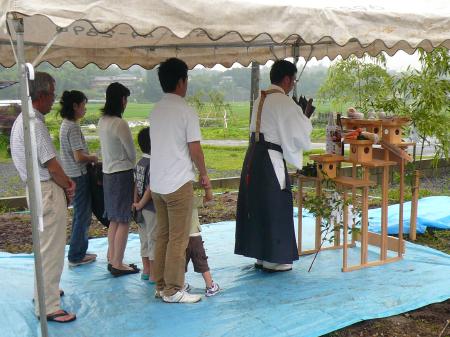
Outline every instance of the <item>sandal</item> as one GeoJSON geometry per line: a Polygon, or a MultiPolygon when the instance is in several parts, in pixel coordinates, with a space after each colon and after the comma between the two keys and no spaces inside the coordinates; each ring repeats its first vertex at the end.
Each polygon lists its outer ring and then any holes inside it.
{"type": "Polygon", "coordinates": [[[47,321],[50,321],[58,323],[68,323],[73,321],[76,320],[76,315],[68,312],[64,310],[60,311],[62,312],[49,314],[46,317],[47,321]],[[66,320],[58,320],[57,318],[61,317],[65,317],[66,316],[72,316],[70,319],[66,320]]]}

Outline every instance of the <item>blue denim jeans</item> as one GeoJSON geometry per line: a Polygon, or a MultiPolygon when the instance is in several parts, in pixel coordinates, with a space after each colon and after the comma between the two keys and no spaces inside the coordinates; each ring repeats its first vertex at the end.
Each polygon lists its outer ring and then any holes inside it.
{"type": "Polygon", "coordinates": [[[71,262],[79,262],[84,258],[88,247],[88,232],[92,216],[91,195],[88,175],[86,174],[79,177],[72,178],[76,184],[76,190],[73,202],[73,213],[72,228],[70,242],[70,246],[68,254],[68,260],[71,262]]]}

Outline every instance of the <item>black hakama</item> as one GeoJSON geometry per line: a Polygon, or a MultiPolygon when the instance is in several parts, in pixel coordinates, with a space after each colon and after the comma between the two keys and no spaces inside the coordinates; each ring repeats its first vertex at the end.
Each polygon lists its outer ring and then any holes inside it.
{"type": "Polygon", "coordinates": [[[264,137],[261,133],[259,142],[255,142],[253,133],[252,139],[246,154],[241,175],[237,207],[235,243],[235,254],[242,255],[274,263],[289,264],[298,259],[298,253],[294,229],[293,212],[293,201],[291,187],[285,161],[284,165],[286,177],[286,188],[282,190],[274,170],[268,151],[270,149],[282,152],[281,146],[264,141],[264,137]]]}

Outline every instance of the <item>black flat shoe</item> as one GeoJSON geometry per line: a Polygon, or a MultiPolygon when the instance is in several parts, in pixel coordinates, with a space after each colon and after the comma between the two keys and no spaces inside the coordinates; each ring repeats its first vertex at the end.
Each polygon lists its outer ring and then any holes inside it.
{"type": "Polygon", "coordinates": [[[138,266],[136,264],[132,263],[128,264],[128,266],[136,270],[140,271],[140,267],[139,269],[138,266]]]}
{"type": "MultiPolygon", "coordinates": [[[[130,267],[134,269],[135,270],[137,270],[137,272],[140,272],[140,268],[138,268],[136,264],[130,263],[132,264],[127,265],[130,267]]],[[[107,268],[108,271],[111,272],[112,266],[112,264],[108,263],[107,268]]]]}
{"type": "Polygon", "coordinates": [[[117,269],[113,267],[111,267],[111,271],[110,272],[114,277],[118,277],[126,275],[139,273],[139,270],[133,269],[129,270],[125,270],[117,269]]]}

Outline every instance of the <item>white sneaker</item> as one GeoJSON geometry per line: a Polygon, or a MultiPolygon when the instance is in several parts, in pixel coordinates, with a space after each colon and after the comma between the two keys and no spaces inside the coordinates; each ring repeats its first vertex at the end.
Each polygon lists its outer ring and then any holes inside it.
{"type": "Polygon", "coordinates": [[[265,261],[263,261],[263,270],[270,272],[281,272],[288,271],[292,270],[292,264],[283,264],[273,263],[265,261]]]}
{"type": "Polygon", "coordinates": [[[261,260],[257,259],[254,265],[255,269],[262,269],[263,267],[263,260],[261,260]]]}
{"type": "Polygon", "coordinates": [[[186,292],[190,292],[191,288],[189,284],[190,283],[184,283],[183,288],[180,290],[186,292]]]}
{"type": "Polygon", "coordinates": [[[195,303],[200,301],[201,299],[201,295],[190,294],[184,291],[179,291],[177,292],[171,296],[164,296],[162,297],[164,302],[169,303],[195,303]]]}
{"type": "MultiPolygon", "coordinates": [[[[191,289],[190,285],[188,283],[184,283],[184,285],[182,289],[179,291],[188,293],[191,289]]],[[[155,290],[155,298],[159,299],[163,298],[163,290],[159,291],[160,290],[155,290]]]]}

